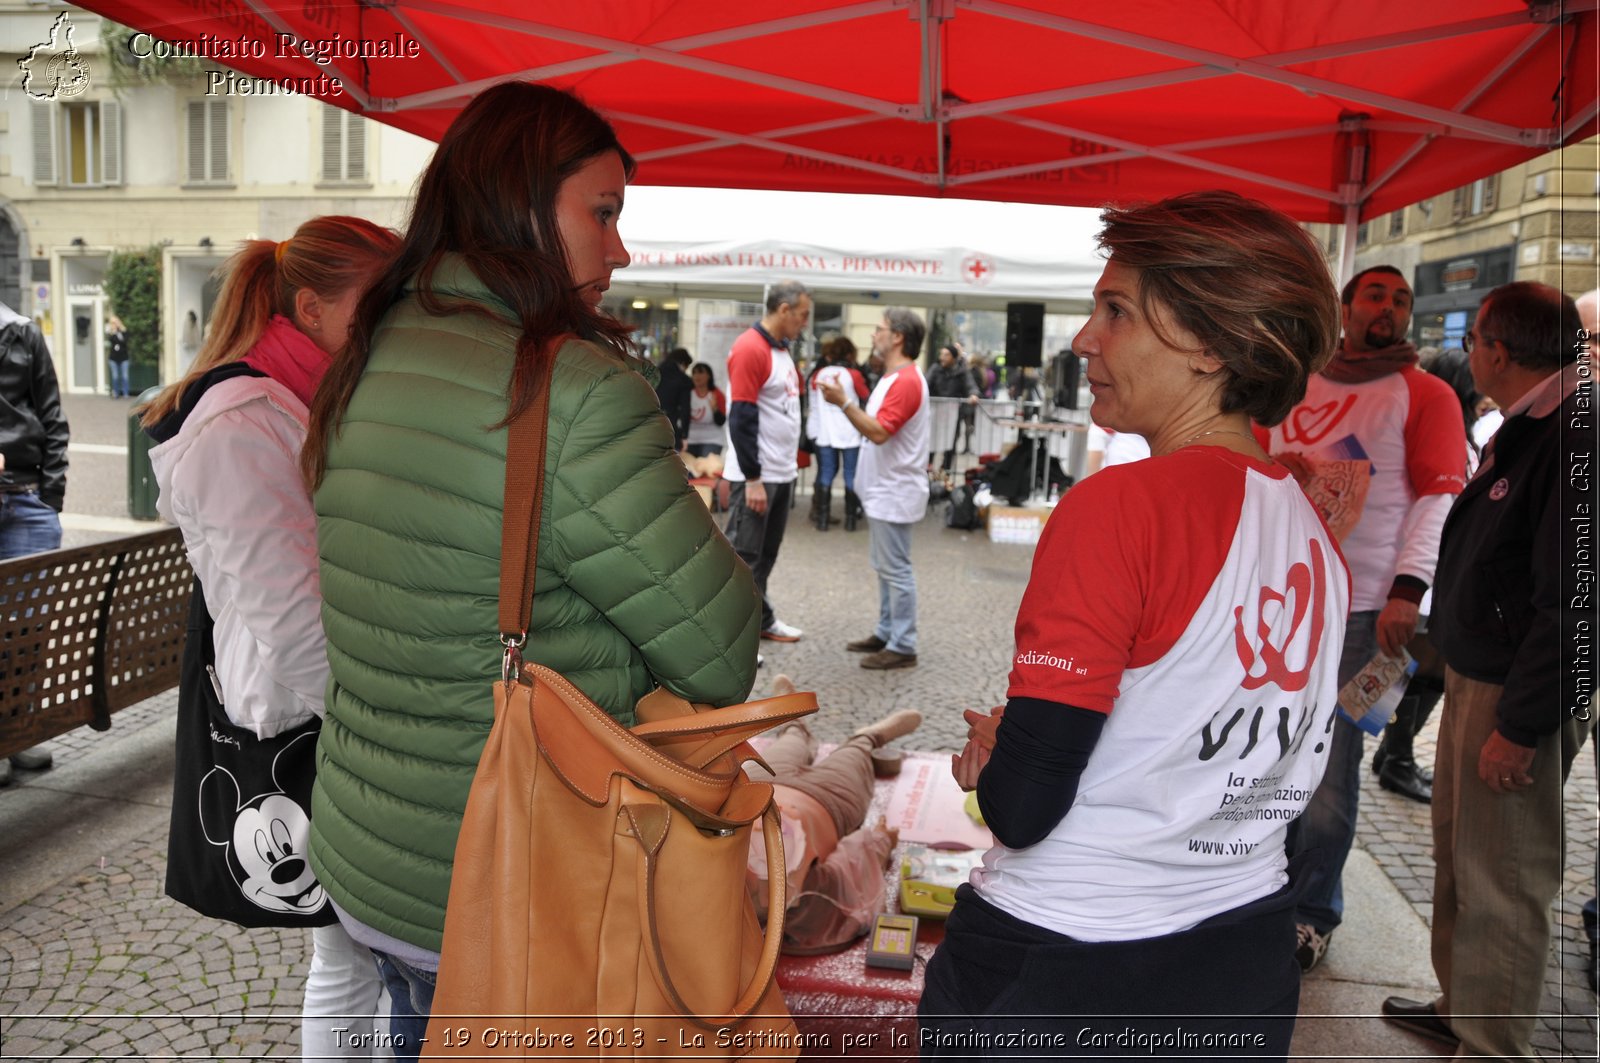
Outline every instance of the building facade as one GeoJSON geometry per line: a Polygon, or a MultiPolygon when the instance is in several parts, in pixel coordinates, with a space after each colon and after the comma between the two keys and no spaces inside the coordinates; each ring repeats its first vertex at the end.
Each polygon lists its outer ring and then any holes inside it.
{"type": "Polygon", "coordinates": [[[39,321],[54,352],[62,387],[75,392],[106,391],[104,322],[110,311],[103,287],[109,259],[116,250],[160,248],[162,345],[153,358],[161,380],[174,380],[193,358],[216,296],[213,272],[243,239],[285,239],[306,219],[323,213],[356,214],[396,228],[404,224],[413,183],[434,145],[298,94],[260,91],[260,82],[222,82],[181,68],[148,82],[129,69],[116,70],[114,26],[81,9],[9,0],[0,4],[0,49],[9,70],[19,72],[0,107],[0,300],[39,321]],[[47,62],[82,73],[77,84],[24,68],[47,62]]]}
{"type": "MultiPolygon", "coordinates": [[[[1600,286],[1600,137],[1539,156],[1525,163],[1391,213],[1368,220],[1357,229],[1355,271],[1381,264],[1395,265],[1409,278],[1415,292],[1413,336],[1418,346],[1459,347],[1481,301],[1495,286],[1519,279],[1547,283],[1575,297],[1600,286]]],[[[1330,226],[1312,226],[1333,254],[1338,251],[1336,230],[1330,226]]]]}

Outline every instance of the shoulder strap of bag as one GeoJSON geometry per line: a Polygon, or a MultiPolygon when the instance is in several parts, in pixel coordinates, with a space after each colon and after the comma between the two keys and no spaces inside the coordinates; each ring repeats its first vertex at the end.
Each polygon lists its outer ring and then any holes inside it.
{"type": "Polygon", "coordinates": [[[521,653],[530,623],[546,461],[551,382],[558,351],[573,334],[567,333],[549,339],[540,352],[535,366],[536,388],[533,402],[509,423],[506,453],[498,614],[501,643],[505,648],[503,677],[507,683],[514,681],[521,669],[521,653]]]}

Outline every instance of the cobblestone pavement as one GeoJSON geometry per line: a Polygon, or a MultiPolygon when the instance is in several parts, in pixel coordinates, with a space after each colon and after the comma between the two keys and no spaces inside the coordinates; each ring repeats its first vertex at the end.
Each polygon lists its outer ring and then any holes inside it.
{"type": "MultiPolygon", "coordinates": [[[[51,886],[0,911],[0,1059],[298,1059],[298,1013],[310,940],[306,932],[245,931],[197,915],[163,897],[165,827],[147,829],[117,852],[75,868],[51,886]]],[[[926,714],[924,727],[904,744],[919,749],[954,750],[965,735],[960,710],[1002,702],[1011,651],[1011,626],[1031,565],[1031,547],[989,543],[983,534],[948,530],[933,516],[916,529],[913,552],[920,582],[920,666],[904,671],[868,672],[842,644],[870,632],[876,615],[876,583],[867,563],[867,531],[818,533],[806,524],[803,494],[769,590],[779,616],[806,631],[798,644],[764,643],[758,693],[781,671],[819,694],[818,738],[835,741],[890,710],[912,706],[926,714]]],[[[1587,989],[1579,907],[1595,888],[1596,765],[1586,749],[1574,766],[1567,811],[1568,853],[1566,888],[1559,904],[1538,1044],[1545,1059],[1595,1059],[1595,996],[1587,989]]],[[[1358,840],[1423,918],[1429,918],[1432,871],[1428,808],[1380,790],[1365,772],[1358,840]]],[[[111,733],[77,732],[52,742],[60,766],[144,727],[165,725],[174,710],[170,693],[116,715],[111,733]]],[[[13,791],[0,790],[0,808],[19,789],[49,785],[49,773],[21,773],[13,791]]],[[[1420,759],[1432,761],[1432,727],[1419,740],[1420,759]]]]}

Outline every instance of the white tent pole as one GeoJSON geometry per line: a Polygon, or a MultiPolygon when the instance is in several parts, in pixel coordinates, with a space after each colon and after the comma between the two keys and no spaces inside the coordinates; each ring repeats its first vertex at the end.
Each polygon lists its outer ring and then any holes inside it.
{"type": "Polygon", "coordinates": [[[1335,279],[1341,288],[1353,275],[1357,234],[1366,191],[1367,172],[1369,163],[1367,138],[1365,132],[1366,115],[1350,115],[1340,120],[1347,136],[1346,179],[1339,187],[1344,207],[1344,218],[1341,239],[1339,276],[1335,279]]]}
{"type": "MultiPolygon", "coordinates": [[[[1235,72],[1220,65],[1207,64],[1017,96],[959,105],[951,109],[951,118],[964,118],[1091,98],[1226,76],[1235,72]]],[[[1259,55],[1249,59],[1253,64],[1275,68],[1381,50],[1527,24],[1528,16],[1521,11],[1432,27],[1425,30],[1354,39],[1310,49],[1259,55]]]]}
{"type": "Polygon", "coordinates": [[[846,168],[858,169],[900,179],[911,183],[931,186],[936,179],[934,175],[918,173],[830,152],[804,148],[758,136],[739,135],[695,125],[644,115],[608,110],[607,117],[614,120],[639,124],[672,131],[764,149],[778,153],[814,159],[839,165],[846,168]]]}
{"type": "Polygon", "coordinates": [[[1360,205],[1356,203],[1346,205],[1341,235],[1340,250],[1340,262],[1336,285],[1341,288],[1353,276],[1356,236],[1359,224],[1360,212],[1360,205]]]}
{"type": "MultiPolygon", "coordinates": [[[[1032,129],[1106,145],[1139,155],[1158,159],[1201,171],[1233,177],[1335,203],[1344,202],[1340,196],[1327,190],[1279,179],[1237,167],[1192,158],[1164,148],[1142,145],[1097,133],[1042,121],[1007,116],[1004,120],[1032,129]]],[[[1109,156],[1077,156],[1077,157],[992,170],[953,177],[947,182],[951,186],[974,184],[1036,172],[1095,164],[1107,160],[1109,156]]]]}
{"type": "MultiPolygon", "coordinates": [[[[364,86],[357,84],[335,66],[330,65],[312,68],[340,85],[352,98],[363,111],[371,108],[372,101],[364,86]]],[[[286,36],[298,42],[303,38],[275,11],[259,0],[246,0],[248,6],[252,11],[275,29],[281,35],[286,36]]]]}
{"type": "MultiPolygon", "coordinates": [[[[1456,109],[1463,111],[1473,105],[1508,73],[1548,32],[1551,24],[1544,24],[1527,35],[1518,47],[1510,52],[1469,92],[1457,102],[1456,109]]],[[[1365,192],[1369,196],[1407,166],[1423,150],[1446,131],[1441,130],[1418,138],[1387,170],[1368,185],[1365,192]]]]}
{"type": "Polygon", "coordinates": [[[1102,40],[1162,55],[1225,69],[1230,72],[1291,86],[1302,90],[1405,115],[1438,121],[1453,128],[1473,129],[1496,140],[1519,145],[1548,143],[1549,130],[1526,130],[1319,77],[1274,68],[1261,63],[1065,17],[1045,14],[992,0],[966,0],[975,10],[1096,40],[1102,40]]]}
{"type": "MultiPolygon", "coordinates": [[[[411,9],[460,19],[464,21],[585,47],[627,59],[649,60],[671,67],[676,67],[836,103],[893,118],[904,117],[904,105],[764,72],[691,56],[667,47],[623,41],[518,17],[469,10],[435,0],[407,0],[411,9]]],[[[475,93],[463,85],[398,98],[394,103],[397,110],[434,106],[475,93]]],[[[792,26],[839,21],[831,11],[815,15],[781,20],[792,26]]],[[[848,10],[858,15],[882,9],[879,3],[852,6],[848,10]]],[[[751,27],[739,27],[748,34],[751,27]]]]}
{"type": "MultiPolygon", "coordinates": [[[[763,138],[775,140],[808,135],[880,121],[876,115],[856,115],[847,117],[759,132],[753,135],[763,138]]],[[[740,141],[731,137],[705,141],[697,141],[669,147],[634,153],[635,160],[642,162],[704,152],[737,145],[740,141]]]]}

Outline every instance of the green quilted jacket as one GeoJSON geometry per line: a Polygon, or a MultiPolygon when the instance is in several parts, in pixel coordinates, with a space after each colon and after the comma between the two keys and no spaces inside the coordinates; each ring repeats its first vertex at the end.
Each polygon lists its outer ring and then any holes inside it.
{"type": "MultiPolygon", "coordinates": [[[[505,447],[504,418],[517,329],[474,313],[432,318],[408,294],[386,317],[328,458],[326,478],[316,494],[324,622],[331,670],[312,809],[311,862],[322,885],[345,911],[387,935],[438,952],[456,840],[476,765],[493,720],[492,685],[500,670],[497,605],[505,447]]],[[[526,657],[559,671],[625,725],[632,724],[634,703],[658,683],[689,699],[723,705],[746,700],[754,681],[760,612],[753,579],[687,484],[669,426],[636,363],[586,342],[571,341],[561,348],[554,370],[535,593],[526,657]]],[[[432,283],[437,294],[464,296],[505,314],[504,306],[458,261],[446,260],[432,283]]]]}

